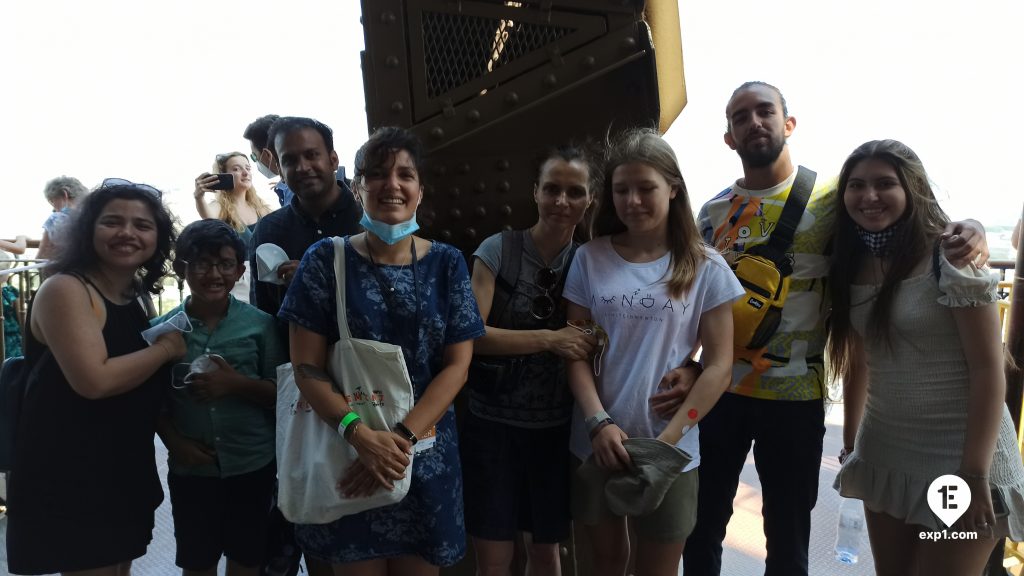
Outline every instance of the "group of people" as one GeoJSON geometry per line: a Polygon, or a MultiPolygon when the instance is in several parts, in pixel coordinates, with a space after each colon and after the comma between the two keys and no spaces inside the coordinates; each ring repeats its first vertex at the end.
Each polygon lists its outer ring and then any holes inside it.
{"type": "Polygon", "coordinates": [[[838,179],[816,178],[792,241],[792,277],[780,324],[755,363],[735,353],[733,305],[745,292],[730,266],[736,256],[768,241],[798,176],[786,140],[797,126],[779,89],[758,81],[739,86],[727,104],[725,142],[740,156],[744,175],[695,214],[675,154],[656,131],[633,128],[609,139],[599,155],[586,146],[555,146],[539,156],[533,193],[538,219],[530,228],[491,235],[473,253],[472,272],[458,249],[417,235],[416,211],[424,197],[422,145],[406,129],[381,128],[359,149],[351,182],[341,175],[330,128],[308,117],[261,118],[246,130],[253,153],[218,156],[216,171],[233,173],[234,188],[209,205],[203,199],[217,177],[196,178],[196,206],[205,217],[176,234],[158,189],[112,178],[81,200],[26,325],[26,356],[34,371],[21,415],[9,488],[8,562],[13,573],[127,574],[152,537],[153,511],[162,499],[151,440],[157,432],[168,448],[178,564],[186,574],[213,574],[223,554],[230,574],[257,574],[263,562],[274,488],[275,366],[290,359],[302,397],[359,455],[336,489],[349,496],[372,494],[411,474],[410,492],[399,502],[316,525],[296,525],[293,534],[315,574],[434,574],[465,556],[467,535],[473,539],[479,575],[508,574],[518,533],[525,533],[529,574],[560,574],[558,543],[568,537],[572,520],[587,531],[595,574],[662,574],[717,575],[741,468],[752,445],[762,485],[767,543],[766,576],[807,574],[810,515],[817,496],[828,372],[843,377],[846,405],[845,447],[836,486],[843,495],[863,499],[878,574],[978,574],[998,537],[1024,538],[1024,471],[1006,408],[993,280],[974,265],[988,257],[983,231],[976,221],[951,223],[935,200],[920,159],[904,144],[889,140],[869,142],[850,155],[838,179]],[[335,258],[344,258],[345,317],[353,337],[401,345],[416,402],[406,418],[382,430],[359,424],[328,368],[328,350],[339,338],[335,258]],[[942,527],[927,511],[927,486],[942,474],[959,474],[974,494],[959,526],[981,534],[974,541],[920,541],[917,533],[942,527]],[[153,325],[184,312],[192,331],[164,331],[148,345],[140,334],[151,325],[139,303],[171,269],[190,284],[190,298],[153,325]],[[278,244],[288,256],[272,278],[251,278],[250,305],[230,295],[264,243],[278,244]],[[283,180],[278,211],[251,200],[250,160],[283,180]],[[452,402],[465,386],[467,407],[458,423],[452,402]],[[82,503],[102,508],[99,514],[81,514],[82,503]],[[647,488],[622,491],[620,478],[647,488]]]}

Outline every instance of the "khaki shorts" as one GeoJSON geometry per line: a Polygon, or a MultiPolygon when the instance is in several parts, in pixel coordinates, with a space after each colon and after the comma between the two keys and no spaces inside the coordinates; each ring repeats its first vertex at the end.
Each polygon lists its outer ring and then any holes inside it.
{"type": "MultiPolygon", "coordinates": [[[[638,537],[647,541],[670,542],[684,541],[693,530],[697,520],[698,470],[695,468],[687,472],[681,473],[675,480],[657,509],[645,515],[631,517],[638,537]]],[[[593,483],[584,482],[576,472],[582,462],[574,457],[574,468],[572,478],[571,507],[573,519],[585,525],[593,525],[616,518],[607,505],[603,489],[596,489],[593,483]]]]}

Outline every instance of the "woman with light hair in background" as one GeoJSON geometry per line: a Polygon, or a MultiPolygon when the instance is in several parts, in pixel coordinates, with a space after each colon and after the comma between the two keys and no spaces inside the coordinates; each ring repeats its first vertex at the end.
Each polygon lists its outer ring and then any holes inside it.
{"type": "MultiPolygon", "coordinates": [[[[236,151],[216,156],[212,169],[214,173],[204,172],[195,179],[194,199],[197,211],[203,219],[219,219],[226,222],[239,234],[249,250],[255,249],[251,244],[252,234],[259,219],[273,211],[259,196],[252,182],[252,169],[248,156],[241,152],[236,151]],[[233,188],[226,190],[219,190],[214,188],[218,181],[218,173],[233,174],[233,188]],[[207,193],[215,194],[214,200],[207,202],[203,199],[207,193]]],[[[249,302],[250,271],[246,270],[245,274],[236,284],[231,294],[245,302],[249,302]]]]}
{"type": "Polygon", "coordinates": [[[70,214],[80,198],[87,194],[88,190],[77,178],[66,176],[60,176],[50,180],[44,187],[44,196],[53,209],[52,213],[43,224],[43,233],[37,253],[37,258],[44,260],[54,258],[62,247],[62,243],[70,220],[70,214]]]}

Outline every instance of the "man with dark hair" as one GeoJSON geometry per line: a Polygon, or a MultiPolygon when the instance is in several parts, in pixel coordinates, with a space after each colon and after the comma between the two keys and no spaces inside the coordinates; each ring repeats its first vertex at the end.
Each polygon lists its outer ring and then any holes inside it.
{"type": "MultiPolygon", "coordinates": [[[[686,576],[717,576],[721,572],[722,548],[740,475],[751,446],[761,483],[766,544],[766,576],[807,576],[811,513],[816,501],[824,432],[826,314],[829,309],[824,281],[827,277],[837,198],[836,179],[817,176],[790,245],[793,271],[780,325],[759,357],[735,361],[731,387],[700,423],[701,458],[697,524],[685,545],[684,564],[686,576]]],[[[737,254],[766,243],[779,222],[781,213],[797,178],[797,168],[791,160],[787,139],[797,126],[780,91],[769,83],[749,81],[735,90],[726,108],[727,126],[724,142],[739,154],[744,176],[706,203],[698,214],[698,225],[706,242],[727,253],[737,254]]],[[[973,221],[949,224],[943,246],[950,261],[987,260],[988,251],[981,225],[973,221]]],[[[688,386],[681,385],[654,398],[655,406],[664,403],[666,398],[684,396],[688,386]]],[[[688,383],[695,375],[689,365],[681,380],[688,383]]]]}
{"type": "Polygon", "coordinates": [[[284,250],[290,260],[277,269],[278,280],[272,283],[255,278],[252,284],[251,302],[259,308],[276,317],[288,285],[305,250],[317,241],[326,237],[350,235],[360,231],[359,223],[361,211],[344,177],[336,179],[339,162],[334,148],[331,128],[310,118],[284,117],[276,120],[269,129],[267,144],[275,165],[294,196],[288,204],[261,219],[254,232],[252,243],[254,250],[250,260],[252,270],[257,270],[255,248],[266,243],[276,244],[284,250]]]}
{"type": "MultiPolygon", "coordinates": [[[[335,178],[340,163],[334,149],[331,128],[310,118],[284,117],[276,119],[267,131],[264,150],[269,156],[268,163],[279,171],[283,181],[294,194],[290,201],[258,222],[252,238],[253,254],[249,257],[253,275],[250,303],[276,318],[288,286],[305,251],[322,238],[355,234],[361,230],[359,223],[362,212],[341,172],[335,178]],[[275,282],[264,281],[256,276],[258,247],[268,242],[282,248],[289,259],[277,268],[275,282]]],[[[282,537],[283,541],[275,543],[270,563],[277,569],[288,568],[293,575],[298,559],[291,528],[280,514],[275,519],[275,534],[282,537]]],[[[330,566],[307,556],[306,561],[310,574],[314,576],[330,574],[330,566]]],[[[288,345],[287,323],[278,321],[277,325],[286,349],[288,345]]]]}
{"type": "MultiPolygon", "coordinates": [[[[260,173],[266,178],[271,180],[280,176],[273,154],[268,144],[268,137],[270,126],[281,117],[273,114],[269,114],[256,119],[246,127],[243,137],[250,142],[251,150],[250,158],[255,164],[260,173]]],[[[293,194],[285,182],[282,180],[274,185],[274,191],[278,198],[281,206],[286,206],[291,200],[293,194]]]]}

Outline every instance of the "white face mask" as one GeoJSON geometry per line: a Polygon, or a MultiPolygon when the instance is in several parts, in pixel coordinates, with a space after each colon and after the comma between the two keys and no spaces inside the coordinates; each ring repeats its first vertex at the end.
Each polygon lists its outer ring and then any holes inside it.
{"type": "Polygon", "coordinates": [[[269,179],[273,179],[277,177],[272,171],[261,162],[256,162],[256,166],[258,170],[265,178],[269,179]]]}

